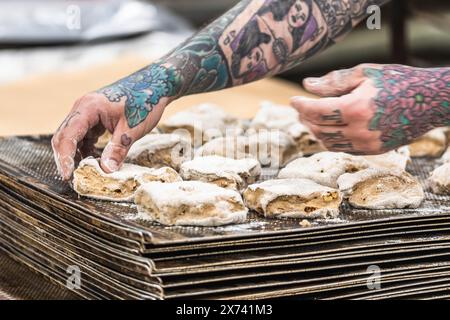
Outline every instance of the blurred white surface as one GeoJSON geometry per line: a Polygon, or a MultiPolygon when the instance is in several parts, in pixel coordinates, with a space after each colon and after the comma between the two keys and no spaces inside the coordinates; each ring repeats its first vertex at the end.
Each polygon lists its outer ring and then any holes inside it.
{"type": "Polygon", "coordinates": [[[156,32],[136,38],[105,43],[78,46],[58,47],[46,47],[31,49],[20,49],[0,50],[0,85],[15,81],[28,76],[56,71],[69,71],[81,69],[99,63],[106,63],[113,60],[119,56],[128,54],[140,56],[150,61],[159,58],[185,39],[193,33],[190,29],[183,32],[156,32]]]}
{"type": "Polygon", "coordinates": [[[69,1],[53,0],[0,0],[0,46],[9,48],[20,47],[20,49],[0,49],[0,85],[16,81],[28,76],[56,71],[69,71],[81,69],[95,64],[106,63],[120,56],[127,55],[139,56],[150,61],[160,57],[192,34],[193,30],[185,20],[157,6],[137,0],[95,0],[89,1],[73,0],[69,1]],[[80,21],[69,18],[74,14],[80,14],[80,21]],[[57,46],[44,46],[44,44],[60,44],[57,46]],[[28,44],[41,45],[37,46],[22,46],[28,44]]]}

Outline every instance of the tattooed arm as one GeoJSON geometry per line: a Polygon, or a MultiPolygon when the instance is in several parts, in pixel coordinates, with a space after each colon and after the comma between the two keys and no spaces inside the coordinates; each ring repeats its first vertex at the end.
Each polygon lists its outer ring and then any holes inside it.
{"type": "Polygon", "coordinates": [[[71,112],[52,139],[52,145],[59,170],[64,179],[70,179],[74,166],[74,158],[78,150],[82,156],[92,154],[94,144],[100,134],[106,129],[113,133],[113,138],[102,153],[101,166],[105,171],[110,172],[117,170],[124,160],[131,144],[148,132],[157,124],[166,105],[175,99],[185,95],[216,90],[249,82],[284,71],[297,65],[306,59],[339,40],[366,16],[367,8],[372,5],[381,5],[388,0],[242,0],[239,4],[155,63],[94,93],[89,94],[78,100],[71,112]]]}
{"type": "Polygon", "coordinates": [[[292,99],[293,106],[299,110],[302,120],[326,145],[330,150],[347,152],[357,154],[376,154],[391,150],[408,143],[432,129],[438,127],[450,126],[450,68],[436,68],[424,69],[398,65],[369,65],[364,64],[348,70],[335,71],[321,78],[311,79],[305,79],[304,85],[310,91],[324,98],[316,100],[297,97],[292,99]]]}

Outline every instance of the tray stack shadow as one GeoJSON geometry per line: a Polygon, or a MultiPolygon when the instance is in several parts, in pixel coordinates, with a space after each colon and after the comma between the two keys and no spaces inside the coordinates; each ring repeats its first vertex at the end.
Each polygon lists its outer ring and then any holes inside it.
{"type": "MultiPolygon", "coordinates": [[[[450,197],[433,195],[426,190],[426,199],[420,208],[400,210],[357,210],[342,204],[340,218],[329,221],[320,220],[303,229],[295,219],[268,220],[251,213],[248,223],[221,227],[168,227],[139,220],[132,205],[90,200],[78,197],[66,182],[61,181],[57,174],[48,136],[4,138],[0,139],[0,248],[14,259],[63,287],[67,285],[71,269],[75,266],[80,269],[81,287],[71,290],[81,298],[90,299],[177,299],[181,298],[224,299],[294,298],[299,299],[388,299],[395,298],[440,299],[450,297],[450,197]]],[[[415,159],[408,169],[424,183],[429,173],[437,164],[432,159],[415,159]]]]}

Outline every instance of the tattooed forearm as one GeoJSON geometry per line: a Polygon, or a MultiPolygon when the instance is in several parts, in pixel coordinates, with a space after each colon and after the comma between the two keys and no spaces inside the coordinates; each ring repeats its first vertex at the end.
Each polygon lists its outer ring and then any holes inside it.
{"type": "Polygon", "coordinates": [[[375,87],[379,89],[374,101],[376,110],[369,126],[370,130],[382,132],[381,140],[385,149],[391,149],[403,145],[436,127],[450,126],[450,68],[421,69],[397,65],[390,65],[379,69],[365,68],[365,75],[373,80],[375,87]]]}
{"type": "Polygon", "coordinates": [[[130,129],[143,122],[162,97],[175,98],[185,95],[216,90],[257,80],[286,70],[295,66],[338,40],[364,17],[369,6],[375,4],[381,5],[388,0],[244,0],[201,31],[186,41],[157,62],[120,81],[100,90],[111,102],[125,101],[125,113],[130,129]]]}
{"type": "Polygon", "coordinates": [[[155,64],[153,64],[148,67],[141,70],[111,85],[100,90],[111,102],[118,102],[125,97],[125,115],[129,127],[132,128],[144,121],[155,105],[157,105],[162,97],[172,97],[176,95],[179,89],[181,83],[180,76],[174,67],[155,64]]]}

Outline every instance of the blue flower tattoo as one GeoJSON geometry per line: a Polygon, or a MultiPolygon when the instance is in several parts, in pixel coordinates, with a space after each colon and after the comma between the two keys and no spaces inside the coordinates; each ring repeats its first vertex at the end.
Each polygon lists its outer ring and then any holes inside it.
{"type": "Polygon", "coordinates": [[[179,82],[179,77],[175,68],[167,68],[161,65],[155,64],[141,70],[115,83],[100,90],[111,102],[119,102],[125,96],[125,115],[129,127],[132,128],[138,125],[146,119],[148,115],[159,102],[162,97],[170,97],[176,95],[179,82]]]}

